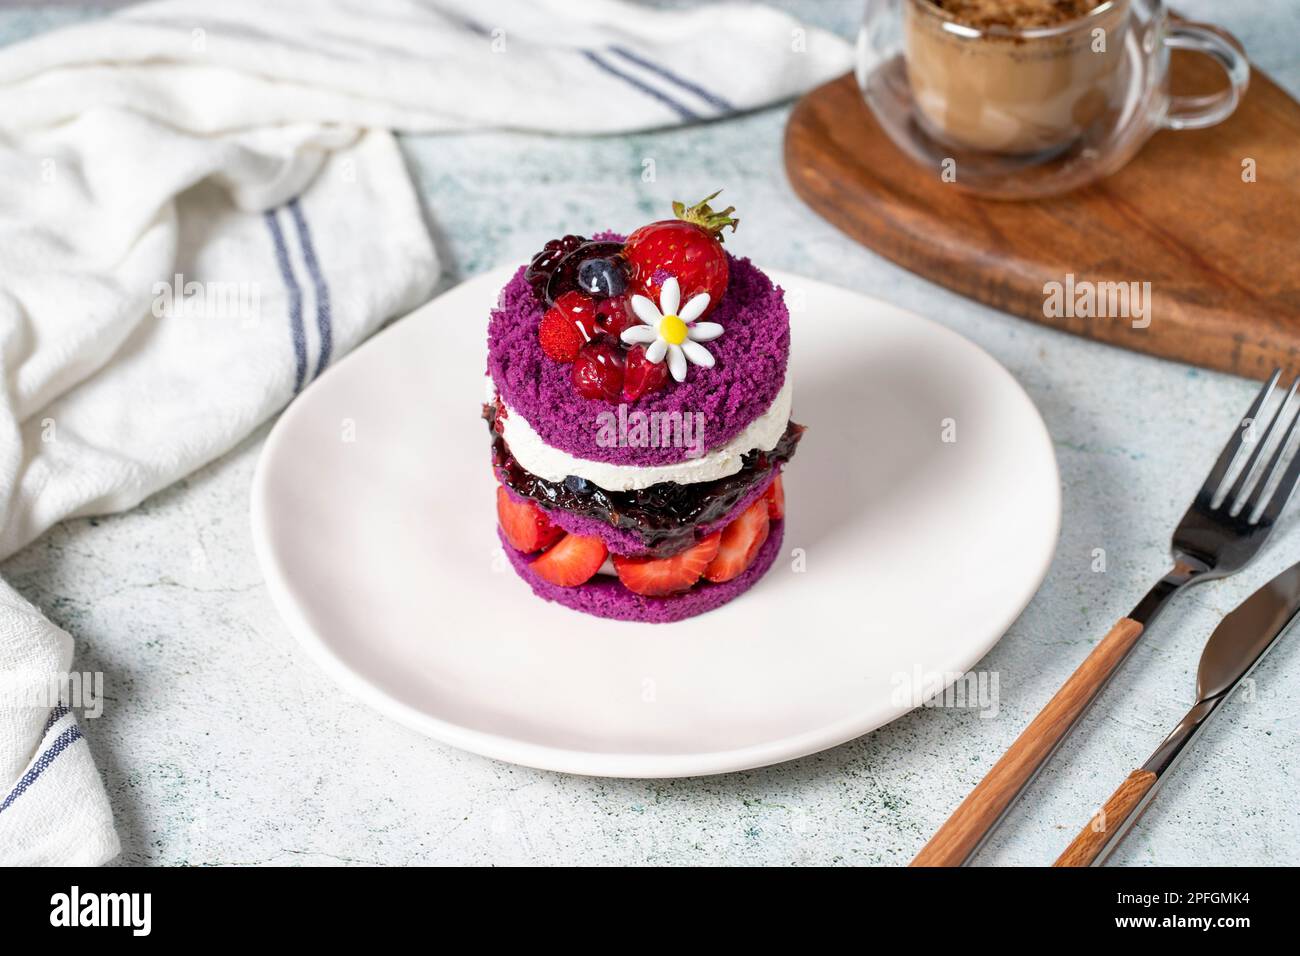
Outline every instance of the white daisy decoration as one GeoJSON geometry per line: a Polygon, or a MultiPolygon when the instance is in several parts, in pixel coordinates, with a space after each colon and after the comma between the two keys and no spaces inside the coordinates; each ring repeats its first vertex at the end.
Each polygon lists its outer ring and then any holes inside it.
{"type": "Polygon", "coordinates": [[[675,381],[682,382],[686,376],[688,362],[711,369],[715,363],[713,356],[701,343],[718,338],[724,331],[723,326],[714,322],[694,322],[708,307],[711,297],[706,293],[698,293],[680,308],[680,287],[676,277],[670,277],[661,284],[658,306],[644,295],[632,295],[631,302],[633,311],[643,324],[625,329],[620,337],[625,344],[646,344],[646,360],[657,364],[667,357],[669,371],[675,381]]]}

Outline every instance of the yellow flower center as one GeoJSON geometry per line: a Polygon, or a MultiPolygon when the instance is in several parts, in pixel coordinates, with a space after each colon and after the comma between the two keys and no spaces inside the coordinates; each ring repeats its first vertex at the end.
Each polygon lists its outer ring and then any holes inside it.
{"type": "Polygon", "coordinates": [[[660,321],[658,330],[661,337],[671,345],[680,345],[686,340],[688,331],[686,323],[676,315],[664,315],[660,321]]]}

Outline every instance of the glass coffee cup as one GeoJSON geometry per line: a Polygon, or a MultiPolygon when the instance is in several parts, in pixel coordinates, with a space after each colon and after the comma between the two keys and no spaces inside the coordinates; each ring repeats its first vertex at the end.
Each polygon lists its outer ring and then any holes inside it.
{"type": "Polygon", "coordinates": [[[1235,40],[1213,27],[1170,19],[1160,0],[1108,0],[1088,10],[1086,0],[1078,0],[1079,16],[1044,25],[1023,14],[1035,4],[1006,5],[1018,16],[1003,16],[994,0],[869,0],[858,44],[857,77],[863,96],[883,129],[905,153],[963,189],[998,198],[1035,198],[1076,188],[1116,171],[1159,129],[1203,128],[1220,122],[1232,114],[1247,86],[1250,66],[1235,40]],[[1228,75],[1224,89],[1207,96],[1172,96],[1168,86],[1169,55],[1172,49],[1190,50],[1212,57],[1228,75]]]}

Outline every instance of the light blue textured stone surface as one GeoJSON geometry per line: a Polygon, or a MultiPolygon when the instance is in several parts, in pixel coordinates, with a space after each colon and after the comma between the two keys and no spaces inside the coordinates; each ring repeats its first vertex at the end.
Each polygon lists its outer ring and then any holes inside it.
{"type": "MultiPolygon", "coordinates": [[[[790,191],[780,161],[787,106],[701,127],[633,136],[576,139],[498,133],[407,139],[405,145],[451,271],[442,288],[500,263],[521,261],[549,238],[583,223],[635,224],[663,211],[670,197],[691,198],[723,185],[745,218],[737,248],[758,262],[859,289],[937,319],[979,343],[1009,368],[1039,406],[1055,441],[1064,487],[1064,531],[1047,583],[980,668],[1000,675],[1000,714],[987,720],[972,710],[922,709],[843,747],[785,765],[710,779],[643,782],[577,778],[519,768],[469,755],[410,733],[340,694],[296,646],[274,612],[253,557],[248,526],[248,487],[265,428],[229,455],[126,515],[66,523],[0,567],[0,573],[78,639],[77,669],[106,672],[105,715],[84,725],[117,812],[126,863],[204,864],[271,863],[906,863],[1120,614],[1165,570],[1168,534],[1255,387],[1251,383],[1097,345],[1028,324],[962,299],[859,248],[809,211],[790,191]],[[656,160],[657,182],[641,182],[642,159],[656,160]],[[1091,570],[1095,548],[1106,551],[1106,573],[1091,570]]],[[[1284,642],[1255,674],[1255,700],[1235,699],[1202,739],[1114,859],[1123,864],[1300,863],[1300,802],[1296,795],[1300,726],[1300,637],[1284,642]]],[[[1188,705],[1200,646],[1218,618],[1273,573],[1300,558],[1300,530],[1293,512],[1256,566],[1236,578],[1187,593],[1173,606],[978,859],[990,865],[1050,862],[1118,781],[1141,762],[1188,705]]],[[[1180,9],[1229,27],[1259,64],[1294,94],[1300,93],[1300,1],[1186,2],[1180,9]]],[[[58,7],[0,10],[0,44],[91,14],[58,7]]],[[[796,14],[851,36],[860,2],[786,3],[796,14]]]]}

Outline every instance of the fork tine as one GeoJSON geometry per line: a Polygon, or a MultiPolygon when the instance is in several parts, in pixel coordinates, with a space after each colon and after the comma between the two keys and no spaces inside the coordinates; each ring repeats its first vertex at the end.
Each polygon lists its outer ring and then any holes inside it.
{"type": "MultiPolygon", "coordinates": [[[[1300,477],[1300,454],[1296,454],[1292,459],[1261,515],[1259,520],[1261,524],[1270,524],[1276,520],[1286,505],[1300,477]]],[[[1269,464],[1267,472],[1252,495],[1251,500],[1242,512],[1248,519],[1258,505],[1269,479],[1277,468],[1300,422],[1299,413],[1292,420],[1274,454],[1269,464]]],[[[1295,383],[1291,389],[1295,392],[1295,383]]],[[[1296,384],[1300,384],[1299,377],[1296,384]]]]}
{"type": "MultiPolygon", "coordinates": [[[[1257,437],[1254,448],[1232,487],[1224,499],[1224,504],[1231,511],[1234,503],[1250,489],[1249,481],[1260,458],[1279,429],[1279,425],[1285,422],[1285,415],[1300,383],[1300,376],[1292,384],[1289,390],[1273,414],[1266,428],[1262,433],[1256,430],[1257,437]]],[[[1262,489],[1278,460],[1281,449],[1285,446],[1285,440],[1278,447],[1278,452],[1273,455],[1268,467],[1260,476],[1260,482],[1255,487],[1252,497],[1258,498],[1262,489]]],[[[1248,516],[1250,511],[1244,511],[1248,516]]]]}
{"type": "Polygon", "coordinates": [[[1236,426],[1232,437],[1221,453],[1198,494],[1198,499],[1205,498],[1207,506],[1213,499],[1241,448],[1244,438],[1244,429],[1240,426],[1243,421],[1256,419],[1260,411],[1264,406],[1281,374],[1281,368],[1276,368],[1251,405],[1246,415],[1236,426]]]}

